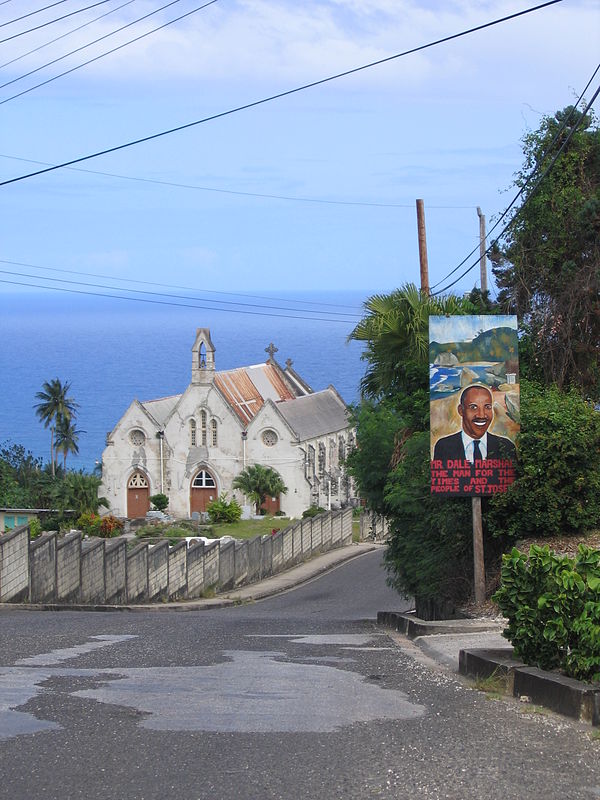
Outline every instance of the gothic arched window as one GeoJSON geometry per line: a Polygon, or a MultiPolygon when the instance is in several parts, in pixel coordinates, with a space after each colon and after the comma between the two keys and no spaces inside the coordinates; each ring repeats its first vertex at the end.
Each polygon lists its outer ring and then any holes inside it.
{"type": "Polygon", "coordinates": [[[212,419],[210,424],[211,432],[211,445],[216,448],[218,442],[217,433],[217,421],[214,419],[212,419]]]}
{"type": "Polygon", "coordinates": [[[207,415],[206,411],[201,411],[201,444],[206,447],[207,441],[207,415]]]}
{"type": "Polygon", "coordinates": [[[190,436],[191,446],[196,446],[197,442],[197,438],[196,434],[197,430],[196,422],[193,418],[190,422],[190,436]]]}

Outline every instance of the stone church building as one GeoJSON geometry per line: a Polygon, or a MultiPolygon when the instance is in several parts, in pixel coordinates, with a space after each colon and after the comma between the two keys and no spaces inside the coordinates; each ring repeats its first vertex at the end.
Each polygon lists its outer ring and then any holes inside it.
{"type": "Polygon", "coordinates": [[[199,327],[192,350],[191,382],[183,394],[142,402],[134,400],[108,436],[102,459],[102,485],[100,493],[108,499],[111,513],[123,517],[142,518],[150,507],[149,497],[159,492],[169,496],[169,513],[181,519],[205,510],[207,504],[225,491],[245,506],[249,503],[238,490],[232,490],[232,481],[247,465],[258,464],[271,467],[278,471],[289,491],[279,497],[268,498],[265,506],[270,514],[280,510],[290,517],[298,517],[312,504],[328,508],[338,508],[354,502],[352,482],[345,473],[343,461],[348,449],[353,447],[354,436],[348,422],[346,405],[333,386],[315,393],[292,367],[289,358],[284,369],[275,359],[276,348],[271,344],[266,350],[268,358],[264,363],[222,371],[216,371],[215,350],[208,329],[199,327]]]}

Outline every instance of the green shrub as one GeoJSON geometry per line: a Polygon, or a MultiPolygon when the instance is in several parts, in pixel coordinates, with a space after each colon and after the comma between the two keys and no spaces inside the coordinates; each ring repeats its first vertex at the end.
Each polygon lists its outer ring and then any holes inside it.
{"type": "Polygon", "coordinates": [[[574,392],[562,392],[556,386],[544,387],[523,380],[521,387],[521,432],[519,438],[519,456],[516,469],[517,479],[505,494],[495,494],[486,517],[486,523],[493,534],[507,534],[514,539],[532,536],[548,536],[578,533],[598,527],[600,523],[600,415],[593,406],[574,392]]]}
{"type": "Polygon", "coordinates": [[[169,504],[169,499],[164,493],[158,493],[148,498],[156,510],[163,512],[167,508],[169,504]]]}
{"type": "Polygon", "coordinates": [[[217,499],[207,504],[206,510],[212,523],[233,523],[238,521],[241,517],[242,513],[242,509],[235,497],[229,502],[227,498],[227,493],[223,492],[217,499]]]}
{"type": "Polygon", "coordinates": [[[502,558],[501,587],[493,598],[509,621],[503,634],[513,645],[515,655],[527,663],[547,670],[559,668],[571,677],[588,681],[600,681],[600,552],[580,545],[576,559],[553,554],[548,547],[531,546],[528,556],[514,548],[502,558]]]}
{"type": "Polygon", "coordinates": [[[100,536],[101,517],[98,515],[91,512],[84,512],[76,521],[77,528],[82,531],[85,535],[92,536],[100,536]]]}
{"type": "Polygon", "coordinates": [[[37,517],[33,517],[29,522],[29,530],[30,538],[33,539],[37,538],[41,534],[42,528],[41,523],[37,517]]]}
{"type": "MultiPolygon", "coordinates": [[[[390,474],[386,485],[385,502],[389,509],[390,532],[389,543],[384,558],[389,575],[388,583],[405,596],[413,596],[425,600],[429,599],[459,601],[467,599],[471,595],[473,570],[471,502],[469,498],[441,498],[430,493],[430,448],[428,432],[419,432],[408,438],[403,449],[403,458],[390,474]]],[[[489,563],[493,560],[489,552],[489,563]]]]}
{"type": "Polygon", "coordinates": [[[312,505],[302,513],[302,518],[309,518],[317,516],[317,515],[322,513],[326,510],[320,506],[312,505]]]}
{"type": "Polygon", "coordinates": [[[109,514],[101,519],[99,531],[98,535],[104,538],[111,538],[120,535],[123,529],[123,522],[119,519],[109,514]]]}

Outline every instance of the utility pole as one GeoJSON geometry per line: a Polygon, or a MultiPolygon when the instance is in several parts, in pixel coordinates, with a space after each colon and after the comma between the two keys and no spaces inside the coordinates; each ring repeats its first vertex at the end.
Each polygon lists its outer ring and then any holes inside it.
{"type": "Polygon", "coordinates": [[[428,261],[427,254],[426,231],[425,223],[424,202],[421,198],[416,200],[417,220],[420,268],[421,292],[428,296],[429,292],[428,261]]]}
{"type": "Polygon", "coordinates": [[[485,215],[482,214],[480,207],[477,207],[477,213],[479,218],[480,230],[480,285],[482,294],[488,291],[487,279],[486,256],[486,230],[485,215]]]}

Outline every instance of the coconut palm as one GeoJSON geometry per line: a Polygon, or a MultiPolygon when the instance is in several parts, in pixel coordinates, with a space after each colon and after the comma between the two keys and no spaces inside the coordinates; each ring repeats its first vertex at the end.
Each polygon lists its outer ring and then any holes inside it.
{"type": "Polygon", "coordinates": [[[258,464],[247,466],[234,480],[231,486],[235,489],[240,489],[256,506],[256,513],[259,514],[261,507],[265,501],[267,496],[275,497],[281,494],[287,493],[287,488],[278,472],[275,469],[258,464]]]}
{"type": "Polygon", "coordinates": [[[51,461],[52,475],[56,474],[55,469],[56,458],[54,442],[54,435],[57,422],[60,418],[70,421],[75,414],[78,405],[68,394],[71,385],[69,381],[64,383],[56,378],[43,383],[42,391],[36,393],[36,399],[41,401],[34,406],[37,415],[46,428],[50,427],[51,435],[51,461]]]}
{"type": "Polygon", "coordinates": [[[63,457],[63,472],[66,473],[66,460],[69,453],[77,455],[79,451],[78,443],[80,434],[85,432],[80,430],[76,429],[73,418],[69,419],[63,416],[59,416],[56,421],[55,434],[55,454],[62,453],[63,457]]]}
{"type": "Polygon", "coordinates": [[[361,383],[361,389],[366,396],[375,399],[395,393],[401,388],[410,389],[414,379],[413,374],[407,374],[415,365],[425,369],[428,361],[428,323],[430,315],[462,314],[474,311],[471,303],[455,296],[441,297],[431,297],[420,291],[413,283],[408,283],[389,294],[372,296],[364,304],[366,314],[347,338],[367,343],[363,357],[369,365],[361,383]]]}

